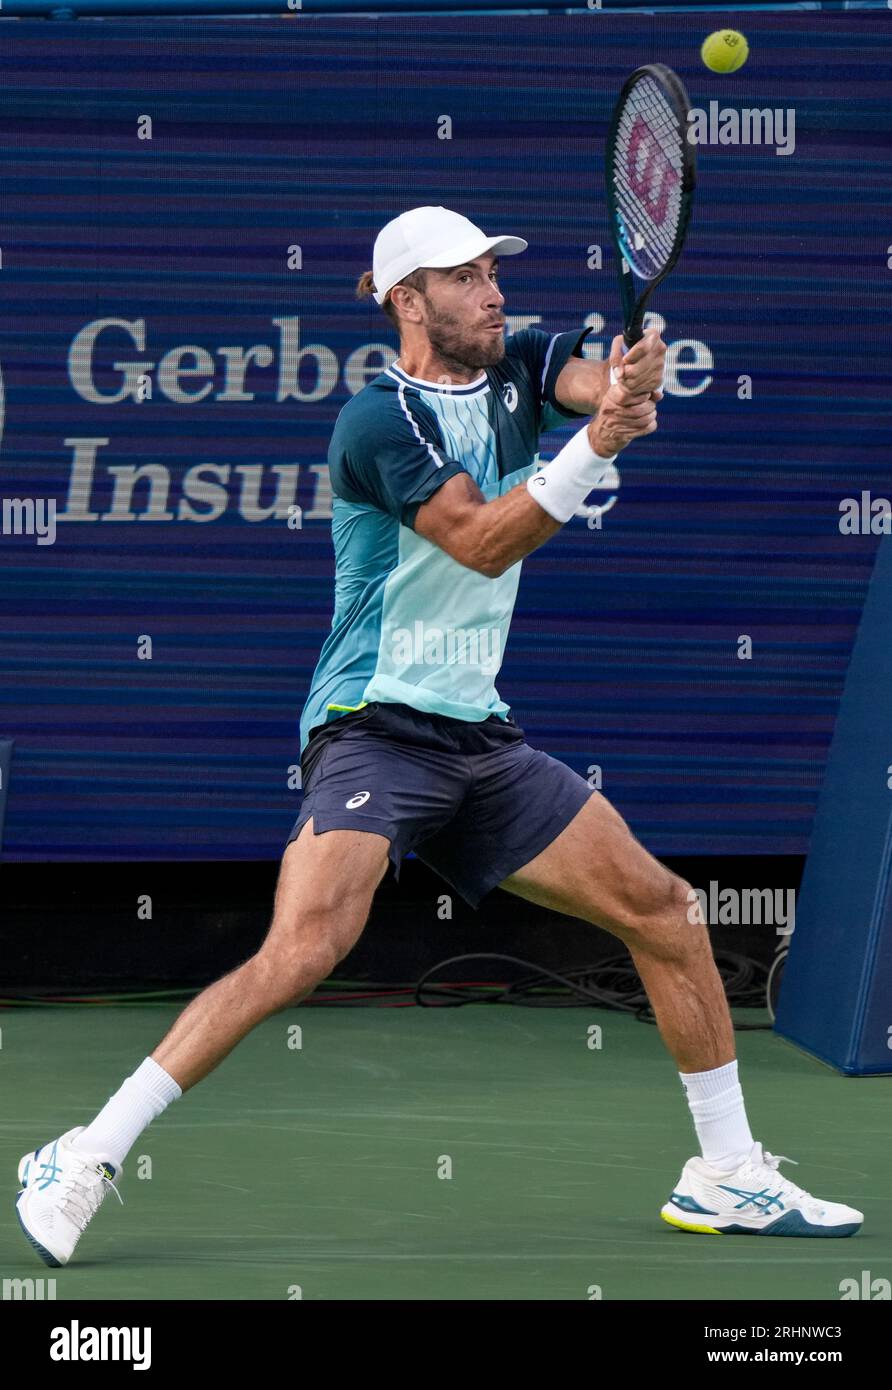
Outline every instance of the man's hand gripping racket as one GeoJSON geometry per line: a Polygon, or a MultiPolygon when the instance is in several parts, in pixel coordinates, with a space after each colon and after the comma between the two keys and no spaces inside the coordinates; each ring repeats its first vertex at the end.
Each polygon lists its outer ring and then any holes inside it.
{"type": "Polygon", "coordinates": [[[590,423],[588,431],[590,445],[599,456],[608,457],[618,453],[635,439],[654,432],[657,428],[656,402],[662,398],[661,382],[666,348],[655,329],[651,331],[623,357],[624,337],[618,334],[613,341],[610,354],[611,384],[602,399],[597,415],[590,423]]]}

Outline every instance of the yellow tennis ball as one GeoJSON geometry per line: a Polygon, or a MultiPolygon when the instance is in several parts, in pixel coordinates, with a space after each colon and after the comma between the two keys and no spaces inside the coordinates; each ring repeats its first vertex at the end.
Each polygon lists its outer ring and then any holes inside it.
{"type": "Polygon", "coordinates": [[[746,37],[738,31],[723,29],[712,33],[704,41],[701,47],[701,57],[704,64],[712,71],[718,73],[729,73],[738,70],[747,60],[749,49],[746,37]]]}

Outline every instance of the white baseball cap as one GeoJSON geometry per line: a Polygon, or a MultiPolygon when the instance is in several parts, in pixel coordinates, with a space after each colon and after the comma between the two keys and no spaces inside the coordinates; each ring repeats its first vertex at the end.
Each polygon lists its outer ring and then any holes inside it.
{"type": "Polygon", "coordinates": [[[373,257],[374,298],[380,306],[392,287],[415,270],[421,268],[447,268],[467,263],[489,251],[507,255],[517,254],[527,249],[528,241],[515,236],[488,236],[467,218],[442,206],[421,206],[405,212],[385,225],[376,238],[373,257]]]}

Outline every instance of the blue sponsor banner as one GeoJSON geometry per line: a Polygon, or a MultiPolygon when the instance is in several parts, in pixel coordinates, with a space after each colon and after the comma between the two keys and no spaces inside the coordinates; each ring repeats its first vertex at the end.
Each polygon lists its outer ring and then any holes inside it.
{"type": "MultiPolygon", "coordinates": [[[[490,231],[524,235],[531,248],[502,267],[508,322],[560,331],[591,324],[587,354],[601,358],[618,328],[618,298],[603,195],[602,153],[611,106],[626,74],[645,61],[669,62],[688,84],[697,124],[699,183],[690,238],[679,267],[653,301],[670,353],[660,432],[627,450],[597,526],[581,516],[526,561],[511,639],[497,686],[531,741],[593,780],[655,853],[805,852],[854,634],[892,486],[887,353],[892,191],[887,14],[724,13],[720,23],[746,31],[752,53],[743,70],[723,78],[702,67],[698,48],[715,20],[698,14],[319,18],[1,22],[0,530],[0,733],[16,738],[16,779],[8,804],[5,853],[11,860],[276,857],[299,809],[298,718],[333,606],[327,442],[337,410],[396,355],[396,338],[379,308],[353,295],[380,225],[411,205],[454,206],[490,231]]],[[[542,437],[543,459],[559,449],[567,430],[542,437]]]]}

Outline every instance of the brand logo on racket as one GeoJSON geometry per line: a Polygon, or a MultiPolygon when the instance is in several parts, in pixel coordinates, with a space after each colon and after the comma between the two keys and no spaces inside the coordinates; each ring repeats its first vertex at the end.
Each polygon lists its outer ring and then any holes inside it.
{"type": "Polygon", "coordinates": [[[680,182],[680,176],[667,157],[647,122],[639,115],[635,120],[629,136],[627,159],[627,175],[630,189],[643,205],[648,216],[659,226],[665,221],[671,193],[680,182]]]}
{"type": "Polygon", "coordinates": [[[346,801],[345,806],[348,809],[356,809],[365,804],[370,798],[371,792],[365,791],[356,794],[346,801]]]}

